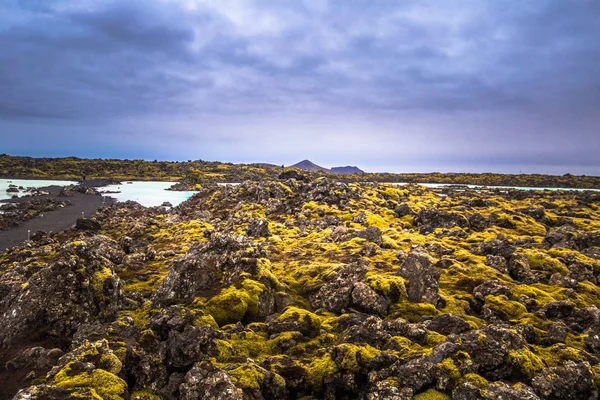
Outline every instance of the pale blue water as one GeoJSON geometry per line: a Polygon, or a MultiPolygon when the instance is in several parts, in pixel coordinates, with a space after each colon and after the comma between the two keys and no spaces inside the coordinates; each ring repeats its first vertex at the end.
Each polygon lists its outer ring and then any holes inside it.
{"type": "MultiPolygon", "coordinates": [[[[461,187],[466,187],[474,189],[480,189],[484,188],[491,189],[511,189],[531,191],[532,190],[547,190],[556,191],[560,190],[569,191],[600,191],[600,189],[571,188],[544,187],[528,187],[506,186],[495,186],[473,185],[452,184],[434,183],[418,183],[419,185],[424,186],[430,188],[438,188],[458,186],[461,187]]],[[[401,182],[403,183],[389,183],[396,185],[408,185],[409,183],[401,182]]]]}
{"type": "Polygon", "coordinates": [[[119,185],[110,185],[97,189],[100,191],[120,191],[120,193],[108,193],[104,195],[115,198],[119,201],[126,201],[130,200],[135,201],[147,207],[158,206],[165,202],[170,202],[174,207],[188,199],[197,192],[191,191],[171,191],[165,190],[174,184],[174,182],[148,181],[133,181],[130,183],[123,182],[119,185]]]}
{"type": "MultiPolygon", "coordinates": [[[[124,182],[119,185],[111,185],[104,187],[98,189],[101,191],[118,191],[121,193],[112,193],[104,195],[115,198],[119,201],[124,201],[133,200],[147,207],[160,205],[164,202],[170,202],[174,207],[188,199],[196,192],[192,191],[172,191],[164,190],[171,186],[174,182],[150,181],[133,181],[129,183],[124,182]]],[[[63,186],[67,185],[76,184],[76,182],[70,181],[42,180],[4,179],[0,179],[0,200],[11,198],[13,194],[5,193],[11,183],[12,184],[26,188],[30,187],[34,188],[55,185],[59,185],[63,186]]],[[[600,189],[580,189],[546,188],[524,187],[496,186],[489,186],[486,188],[495,189],[543,190],[559,190],[576,191],[587,190],[600,191],[600,189]]],[[[422,186],[437,188],[449,186],[458,186],[453,184],[441,184],[423,183],[422,186]]],[[[462,185],[471,188],[484,188],[484,186],[476,185],[462,185]]],[[[399,185],[405,185],[408,183],[392,183],[399,185]]],[[[27,193],[22,192],[16,195],[23,195],[27,193]]]]}
{"type": "Polygon", "coordinates": [[[0,200],[8,199],[13,197],[13,195],[22,196],[28,193],[22,191],[19,193],[7,193],[6,191],[9,187],[9,185],[13,184],[19,187],[21,186],[25,188],[34,188],[45,187],[54,185],[63,186],[74,184],[78,182],[70,181],[46,180],[36,180],[14,179],[0,179],[0,200]]]}

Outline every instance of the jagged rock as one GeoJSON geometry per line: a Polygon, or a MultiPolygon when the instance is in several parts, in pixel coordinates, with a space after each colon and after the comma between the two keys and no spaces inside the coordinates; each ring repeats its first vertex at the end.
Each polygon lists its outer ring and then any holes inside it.
{"type": "Polygon", "coordinates": [[[548,319],[562,319],[567,318],[572,316],[575,310],[575,305],[573,302],[566,300],[560,301],[546,303],[536,314],[540,316],[544,317],[548,319]]]}
{"type": "Polygon", "coordinates": [[[563,343],[567,336],[568,332],[568,328],[562,323],[552,323],[549,328],[543,340],[543,344],[549,346],[559,343],[563,343]]]}
{"type": "Polygon", "coordinates": [[[214,345],[214,340],[223,338],[223,334],[209,326],[194,327],[188,324],[181,332],[174,329],[169,331],[168,338],[165,344],[166,364],[168,368],[179,369],[190,366],[196,362],[205,360],[212,356],[219,355],[214,345]]]}
{"type": "Polygon", "coordinates": [[[595,306],[591,306],[583,309],[576,310],[573,315],[572,319],[568,321],[568,327],[576,332],[582,332],[586,330],[595,331],[600,331],[600,310],[595,306]]]}
{"type": "Polygon", "coordinates": [[[473,363],[473,368],[480,374],[491,379],[501,379],[512,376],[515,372],[515,366],[507,365],[506,361],[509,351],[521,349],[525,344],[524,339],[517,333],[503,326],[492,324],[479,330],[466,333],[462,337],[462,343],[461,347],[469,354],[473,363]]]}
{"type": "Polygon", "coordinates": [[[224,371],[215,367],[212,363],[205,361],[194,365],[192,369],[185,374],[185,380],[179,388],[181,400],[211,399],[220,400],[243,400],[244,396],[242,390],[237,387],[230,376],[224,371]]]}
{"type": "Polygon", "coordinates": [[[365,239],[378,245],[381,246],[382,242],[382,233],[380,228],[373,226],[371,226],[361,231],[358,231],[356,234],[357,237],[365,239]]]}
{"type": "Polygon", "coordinates": [[[573,280],[577,283],[577,282],[581,282],[588,281],[595,284],[597,283],[597,279],[594,275],[594,269],[592,265],[584,263],[578,262],[573,262],[568,265],[569,273],[567,278],[573,280]]]}
{"type": "Polygon", "coordinates": [[[465,321],[461,318],[450,314],[444,314],[424,322],[424,326],[428,329],[439,333],[444,335],[455,334],[460,334],[472,329],[470,325],[465,321]]]}
{"type": "Polygon", "coordinates": [[[382,399],[391,400],[409,400],[413,399],[413,390],[409,388],[405,388],[399,389],[389,383],[391,382],[383,381],[377,381],[370,390],[367,396],[367,400],[378,400],[382,399]]]}
{"type": "Polygon", "coordinates": [[[598,330],[593,330],[588,333],[584,340],[585,344],[589,351],[600,355],[600,331],[598,330]]]}
{"type": "Polygon", "coordinates": [[[365,224],[367,221],[367,217],[365,213],[364,212],[360,212],[357,216],[353,218],[353,222],[360,224],[365,224]]]}
{"type": "Polygon", "coordinates": [[[562,248],[571,249],[575,248],[575,244],[574,239],[578,232],[576,228],[572,226],[568,225],[564,225],[557,228],[549,230],[546,235],[543,242],[546,247],[551,248],[562,248]]]}
{"type": "Polygon", "coordinates": [[[155,293],[152,298],[155,304],[167,305],[179,302],[189,303],[197,296],[206,297],[217,293],[220,289],[241,281],[245,275],[256,276],[258,272],[258,258],[266,256],[255,244],[240,236],[212,234],[207,243],[199,243],[192,246],[186,255],[174,261],[168,275],[155,293]]]}
{"type": "Polygon", "coordinates": [[[410,388],[415,392],[417,392],[424,387],[428,386],[435,380],[435,367],[433,363],[420,359],[412,360],[396,368],[399,385],[402,387],[406,387],[410,388]]]}
{"type": "Polygon", "coordinates": [[[409,322],[401,318],[396,318],[396,319],[384,321],[383,326],[384,330],[393,336],[406,336],[409,329],[409,322]]]}
{"type": "Polygon", "coordinates": [[[0,300],[0,311],[3,322],[0,326],[0,340],[6,345],[17,338],[22,339],[31,335],[48,334],[60,336],[71,336],[75,331],[79,324],[105,320],[114,316],[118,310],[122,297],[121,281],[114,273],[115,265],[102,254],[111,255],[119,254],[117,249],[108,250],[115,243],[101,237],[93,237],[87,240],[65,244],[61,250],[61,257],[53,263],[43,265],[29,277],[24,275],[17,278],[20,282],[17,286],[4,280],[14,278],[10,275],[4,274],[0,276],[0,293],[3,287],[10,288],[0,300]]]}
{"type": "Polygon", "coordinates": [[[409,254],[399,270],[399,275],[406,279],[406,288],[409,300],[416,302],[425,302],[436,305],[440,299],[438,292],[439,286],[439,281],[441,273],[440,269],[434,266],[429,255],[421,249],[413,249],[409,254]]]}
{"type": "Polygon", "coordinates": [[[97,232],[101,230],[101,224],[98,222],[94,220],[85,218],[78,218],[76,222],[75,228],[79,230],[97,232]]]}
{"type": "Polygon", "coordinates": [[[508,264],[507,259],[501,256],[493,255],[487,255],[486,258],[486,265],[487,265],[493,268],[502,273],[508,274],[508,264]]]}
{"type": "Polygon", "coordinates": [[[412,215],[414,212],[411,208],[407,203],[401,203],[394,211],[396,217],[401,218],[407,215],[412,215]]]}
{"type": "Polygon", "coordinates": [[[371,314],[376,314],[382,316],[386,315],[390,304],[389,300],[382,296],[372,289],[364,282],[357,282],[354,286],[352,291],[351,300],[352,304],[359,310],[371,314]]]}
{"type": "Polygon", "coordinates": [[[511,257],[515,251],[515,246],[511,245],[506,238],[502,237],[495,239],[491,240],[481,243],[480,248],[480,254],[486,256],[491,255],[503,257],[507,259],[511,257]]]}
{"type": "Polygon", "coordinates": [[[246,231],[246,235],[253,237],[268,237],[272,235],[269,229],[269,225],[267,219],[258,219],[250,222],[246,231]]]}
{"type": "Polygon", "coordinates": [[[14,399],[37,399],[41,400],[54,399],[88,398],[100,397],[99,394],[104,395],[109,398],[130,398],[126,382],[118,376],[122,368],[119,358],[112,352],[107,341],[103,340],[95,343],[88,343],[72,350],[60,358],[55,366],[41,379],[43,383],[38,385],[32,386],[21,391],[16,395],[14,399]],[[65,378],[81,382],[80,386],[64,384],[65,378]],[[96,386],[90,384],[95,382],[96,386]]]}
{"type": "Polygon", "coordinates": [[[310,297],[312,308],[324,308],[332,312],[340,313],[352,304],[352,292],[356,283],[361,280],[369,269],[368,263],[363,260],[346,266],[338,273],[331,276],[315,295],[310,297]]]}
{"type": "Polygon", "coordinates": [[[389,333],[384,330],[383,322],[380,318],[373,316],[361,316],[364,317],[354,321],[353,322],[350,326],[345,327],[340,337],[341,342],[358,343],[367,343],[380,346],[388,342],[391,337],[389,333]]]}
{"type": "Polygon", "coordinates": [[[476,287],[473,292],[474,297],[478,300],[485,301],[485,296],[492,295],[496,296],[500,295],[504,295],[509,298],[512,296],[512,292],[509,287],[501,284],[497,281],[493,280],[489,280],[476,287]]]}
{"type": "Polygon", "coordinates": [[[461,215],[457,214],[449,213],[445,211],[434,208],[423,208],[418,213],[415,219],[415,224],[420,227],[422,233],[426,233],[431,232],[437,228],[469,227],[469,223],[468,219],[461,215]]]}
{"type": "Polygon", "coordinates": [[[535,376],[532,381],[532,385],[536,392],[545,399],[578,400],[590,399],[598,397],[598,393],[594,386],[593,379],[594,375],[588,362],[577,363],[569,360],[565,362],[563,366],[558,367],[546,368],[535,376]]]}
{"type": "Polygon", "coordinates": [[[308,337],[314,337],[318,335],[321,323],[319,318],[313,313],[294,307],[290,307],[283,313],[277,317],[273,316],[267,320],[267,329],[271,334],[276,333],[297,331],[308,337]]]}
{"type": "Polygon", "coordinates": [[[192,325],[194,321],[192,314],[179,306],[172,306],[163,308],[150,319],[147,326],[154,331],[162,340],[166,340],[169,336],[169,332],[173,330],[181,332],[189,325],[192,325]]]}
{"type": "Polygon", "coordinates": [[[452,400],[496,400],[500,399],[505,400],[540,400],[540,398],[531,387],[521,383],[512,385],[502,382],[493,382],[482,389],[468,382],[460,385],[453,390],[452,395],[452,400]]]}
{"type": "Polygon", "coordinates": [[[531,274],[530,269],[529,262],[526,256],[521,254],[515,254],[509,259],[507,267],[508,274],[515,280],[522,282],[526,280],[531,274]]]}
{"type": "Polygon", "coordinates": [[[25,369],[38,371],[40,374],[48,372],[57,362],[59,358],[63,356],[64,352],[60,348],[47,349],[39,346],[37,347],[29,348],[24,350],[17,356],[6,363],[6,370],[20,370],[25,369]]]}

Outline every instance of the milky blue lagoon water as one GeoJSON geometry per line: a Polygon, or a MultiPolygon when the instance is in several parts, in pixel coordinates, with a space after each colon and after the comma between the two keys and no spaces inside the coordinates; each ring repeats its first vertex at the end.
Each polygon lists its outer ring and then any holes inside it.
{"type": "MultiPolygon", "coordinates": [[[[105,187],[98,188],[99,191],[120,191],[120,193],[108,193],[104,195],[115,198],[119,201],[126,201],[131,200],[136,201],[147,207],[160,205],[164,202],[170,202],[174,207],[191,197],[196,192],[190,191],[181,192],[164,190],[174,184],[174,182],[148,181],[134,181],[131,183],[124,182],[120,185],[109,185],[105,187]]],[[[27,194],[24,190],[19,193],[7,193],[8,186],[12,184],[26,188],[37,188],[56,185],[57,186],[64,186],[78,184],[74,181],[44,180],[4,179],[0,179],[0,200],[10,199],[13,195],[22,196],[27,194]]]]}
{"type": "MultiPolygon", "coordinates": [[[[531,191],[532,190],[547,190],[556,191],[560,190],[569,191],[600,191],[600,189],[569,188],[545,187],[529,187],[507,186],[496,186],[474,185],[455,184],[435,183],[418,183],[419,185],[424,186],[429,188],[458,187],[467,187],[473,189],[511,189],[531,191]]],[[[389,184],[400,185],[409,185],[409,183],[401,182],[403,183],[394,183],[389,184]]]]}
{"type": "Polygon", "coordinates": [[[172,191],[166,190],[176,182],[148,181],[133,181],[130,183],[124,182],[118,185],[110,185],[97,189],[102,192],[107,191],[118,191],[121,193],[108,193],[104,195],[115,198],[119,201],[126,201],[130,200],[135,201],[147,207],[155,206],[159,206],[164,202],[169,202],[174,206],[178,205],[189,198],[197,192],[193,191],[172,191]]]}
{"type": "Polygon", "coordinates": [[[25,188],[35,188],[51,186],[55,185],[60,186],[72,185],[78,183],[73,181],[55,180],[37,180],[15,179],[0,179],[0,200],[8,199],[13,197],[13,195],[22,196],[28,194],[22,190],[18,193],[7,193],[6,191],[11,184],[19,187],[21,186],[25,188]]]}
{"type": "MultiPolygon", "coordinates": [[[[171,191],[165,190],[175,183],[174,182],[154,181],[133,181],[130,183],[124,182],[118,185],[110,185],[97,189],[102,192],[111,191],[117,191],[121,193],[106,193],[105,196],[109,196],[115,198],[119,201],[125,201],[132,200],[148,207],[161,205],[164,202],[169,202],[175,207],[192,196],[196,191],[171,191]]],[[[5,191],[12,184],[26,188],[32,187],[37,188],[46,186],[57,185],[63,186],[77,183],[73,181],[42,180],[7,179],[0,179],[0,200],[11,198],[13,194],[5,191]]],[[[576,191],[587,190],[600,191],[600,189],[553,188],[520,187],[498,186],[464,185],[423,183],[419,185],[434,188],[439,188],[451,186],[465,186],[470,188],[481,189],[485,188],[492,189],[544,190],[559,190],[576,191]]],[[[27,194],[23,191],[17,194],[20,196],[27,194]]],[[[398,185],[405,185],[408,183],[392,183],[398,185]]]]}

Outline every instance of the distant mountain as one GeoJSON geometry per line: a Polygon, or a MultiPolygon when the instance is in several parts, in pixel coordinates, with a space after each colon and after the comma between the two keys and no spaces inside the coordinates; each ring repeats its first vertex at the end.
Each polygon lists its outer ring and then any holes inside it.
{"type": "Polygon", "coordinates": [[[364,171],[355,166],[343,166],[339,167],[335,167],[331,168],[331,172],[336,173],[348,174],[357,173],[364,173],[364,171]]]}
{"type": "Polygon", "coordinates": [[[313,171],[331,172],[330,170],[315,164],[312,162],[308,160],[304,160],[302,161],[290,166],[292,168],[296,168],[304,170],[313,171]]]}

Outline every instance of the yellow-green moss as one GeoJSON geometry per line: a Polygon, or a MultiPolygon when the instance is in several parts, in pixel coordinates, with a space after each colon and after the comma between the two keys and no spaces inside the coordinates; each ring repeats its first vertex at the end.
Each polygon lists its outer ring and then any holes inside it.
{"type": "Polygon", "coordinates": [[[380,354],[379,350],[368,345],[361,346],[350,344],[343,344],[337,347],[345,353],[339,365],[339,368],[347,371],[356,372],[363,367],[368,367],[370,361],[375,357],[380,354]]]}
{"type": "Polygon", "coordinates": [[[528,259],[530,267],[535,270],[546,271],[550,273],[557,273],[567,274],[569,271],[567,267],[558,260],[538,250],[532,249],[524,249],[519,251],[526,255],[528,259]]]}
{"type": "Polygon", "coordinates": [[[263,382],[265,377],[263,372],[261,372],[260,368],[255,365],[249,364],[245,364],[241,366],[232,370],[228,371],[228,374],[236,378],[238,383],[240,387],[244,389],[259,390],[263,382]]]}
{"type": "Polygon", "coordinates": [[[198,317],[197,317],[194,324],[197,326],[203,326],[207,325],[217,329],[220,327],[212,315],[203,315],[198,317]]]}
{"type": "Polygon", "coordinates": [[[228,288],[222,290],[220,293],[209,300],[206,306],[206,311],[213,316],[216,322],[221,326],[239,321],[245,318],[251,319],[255,318],[258,310],[258,302],[259,296],[265,289],[264,285],[258,282],[246,278],[241,284],[240,289],[233,285],[228,288]]]}
{"type": "Polygon", "coordinates": [[[149,389],[141,389],[143,390],[138,390],[133,393],[131,397],[131,400],[161,400],[161,398],[159,395],[155,394],[155,392],[149,389]]]}
{"type": "Polygon", "coordinates": [[[102,354],[98,364],[98,367],[116,375],[119,374],[122,368],[122,362],[114,353],[110,352],[102,354]]]}
{"type": "Polygon", "coordinates": [[[321,386],[325,378],[333,375],[337,373],[338,369],[335,363],[331,358],[330,354],[326,354],[323,356],[315,359],[308,365],[307,369],[308,379],[311,384],[318,390],[321,386]]]}
{"type": "Polygon", "coordinates": [[[99,271],[97,271],[93,274],[92,281],[92,286],[94,293],[98,299],[105,299],[104,290],[104,281],[112,276],[112,272],[110,268],[104,267],[99,271]]]}
{"type": "Polygon", "coordinates": [[[366,275],[367,282],[372,289],[384,294],[384,295],[388,296],[394,292],[398,294],[400,298],[406,299],[407,297],[404,279],[401,277],[392,273],[386,274],[374,272],[369,271],[366,275]]]}
{"type": "Polygon", "coordinates": [[[485,388],[489,384],[488,380],[481,376],[475,373],[468,373],[463,376],[464,380],[480,388],[485,388]]]}
{"type": "Polygon", "coordinates": [[[307,310],[293,306],[289,306],[277,319],[279,321],[293,320],[298,321],[302,323],[308,319],[310,325],[312,329],[317,330],[321,327],[321,321],[319,317],[315,314],[307,310]]]}
{"type": "Polygon", "coordinates": [[[506,296],[502,295],[496,296],[490,295],[486,297],[485,302],[486,306],[502,317],[507,320],[517,320],[523,317],[528,312],[524,305],[520,303],[513,301],[509,300],[506,296]]]}
{"type": "Polygon", "coordinates": [[[516,350],[509,350],[508,360],[510,364],[518,366],[525,375],[531,378],[538,372],[544,369],[545,367],[544,363],[540,357],[536,355],[530,350],[527,348],[516,350]]]}
{"type": "Polygon", "coordinates": [[[237,358],[259,358],[267,356],[271,354],[271,347],[268,341],[268,337],[266,333],[256,332],[248,332],[244,331],[236,334],[230,334],[225,340],[215,340],[215,344],[219,352],[218,361],[225,361],[237,358]]]}
{"type": "Polygon", "coordinates": [[[411,322],[420,322],[423,317],[430,316],[436,316],[442,314],[432,304],[426,303],[415,303],[407,301],[401,301],[391,307],[390,308],[390,313],[398,312],[402,318],[406,319],[411,322]]]}
{"type": "Polygon", "coordinates": [[[594,383],[597,388],[600,389],[600,364],[595,364],[597,365],[592,366],[592,370],[594,375],[593,380],[594,383]]]}
{"type": "Polygon", "coordinates": [[[449,396],[438,391],[434,389],[430,389],[425,392],[416,395],[413,399],[416,400],[449,400],[450,398],[449,396]]]}
{"type": "Polygon", "coordinates": [[[69,389],[88,388],[93,389],[101,397],[108,400],[117,400],[122,398],[126,390],[127,386],[124,380],[109,372],[102,369],[95,369],[90,372],[84,372],[70,376],[71,367],[73,363],[71,362],[64,367],[54,378],[53,385],[69,389]]]}
{"type": "Polygon", "coordinates": [[[142,306],[134,310],[123,310],[119,312],[119,316],[124,317],[131,317],[134,321],[135,326],[139,328],[144,329],[147,325],[149,320],[152,313],[156,311],[152,309],[152,303],[150,300],[146,300],[142,306]]]}
{"type": "Polygon", "coordinates": [[[438,368],[445,371],[445,376],[447,376],[453,386],[457,384],[461,378],[461,372],[455,364],[453,358],[445,358],[442,362],[437,364],[438,368]]]}

